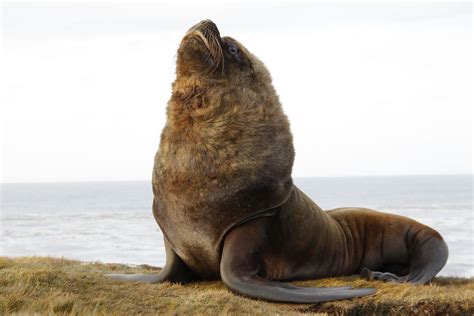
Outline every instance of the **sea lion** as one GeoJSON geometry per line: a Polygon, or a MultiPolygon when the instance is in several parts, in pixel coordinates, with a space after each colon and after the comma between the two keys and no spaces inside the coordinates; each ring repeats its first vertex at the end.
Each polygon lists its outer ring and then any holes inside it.
{"type": "Polygon", "coordinates": [[[374,293],[375,289],[327,288],[308,288],[291,285],[282,281],[309,279],[362,273],[364,277],[400,282],[425,283],[438,273],[447,260],[448,249],[442,238],[435,230],[408,218],[359,208],[346,208],[324,212],[315,203],[293,184],[291,176],[294,152],[289,124],[272,84],[270,75],[263,63],[233,38],[220,36],[219,31],[213,21],[205,20],[192,27],[183,38],[177,53],[176,79],[172,87],[172,95],[167,108],[167,123],[162,132],[153,172],[153,214],[164,235],[167,260],[164,269],[157,274],[133,275],[108,275],[114,279],[149,282],[188,282],[221,278],[225,285],[233,291],[250,297],[278,302],[313,303],[364,296],[374,293]]]}

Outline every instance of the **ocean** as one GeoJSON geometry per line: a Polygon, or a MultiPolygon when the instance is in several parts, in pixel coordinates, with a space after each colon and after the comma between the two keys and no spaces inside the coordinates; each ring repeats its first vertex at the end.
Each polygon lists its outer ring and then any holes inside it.
{"type": "MultiPolygon", "coordinates": [[[[165,252],[161,233],[151,213],[152,195],[150,182],[84,182],[78,183],[0,184],[1,222],[0,256],[54,256],[89,261],[163,266],[165,262],[165,252]]],[[[297,178],[294,182],[323,209],[347,206],[359,206],[407,216],[430,226],[439,231],[448,243],[450,253],[448,263],[439,274],[443,275],[469,277],[474,276],[474,256],[473,175],[451,175],[447,176],[354,177],[326,178],[297,178]]]]}

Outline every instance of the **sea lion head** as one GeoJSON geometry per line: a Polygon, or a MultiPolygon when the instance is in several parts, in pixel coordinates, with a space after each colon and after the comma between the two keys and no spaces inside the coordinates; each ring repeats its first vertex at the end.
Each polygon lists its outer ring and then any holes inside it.
{"type": "Polygon", "coordinates": [[[247,107],[258,104],[270,103],[279,106],[279,102],[272,85],[270,75],[263,63],[236,40],[230,37],[222,37],[215,23],[209,20],[203,20],[189,29],[182,40],[177,53],[176,79],[173,85],[173,93],[171,107],[183,115],[182,109],[186,109],[189,115],[200,117],[204,109],[208,118],[215,109],[222,113],[228,104],[235,106],[239,104],[247,107]]]}
{"type": "Polygon", "coordinates": [[[236,40],[230,37],[221,37],[218,29],[215,23],[210,20],[204,20],[191,27],[185,35],[178,50],[177,71],[177,76],[193,77],[197,80],[201,81],[223,79],[238,72],[240,76],[251,75],[255,75],[256,71],[255,66],[259,66],[262,63],[254,56],[240,43],[236,40]]]}

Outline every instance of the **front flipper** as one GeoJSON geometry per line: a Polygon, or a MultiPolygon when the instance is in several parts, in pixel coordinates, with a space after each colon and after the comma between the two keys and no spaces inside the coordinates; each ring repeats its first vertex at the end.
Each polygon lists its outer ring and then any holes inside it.
{"type": "Polygon", "coordinates": [[[250,297],[277,302],[300,303],[316,303],[336,300],[347,299],[369,295],[374,293],[375,289],[366,288],[364,289],[350,289],[346,287],[326,288],[312,288],[296,286],[286,283],[267,280],[259,276],[260,268],[260,259],[259,255],[264,248],[268,240],[268,236],[266,233],[266,228],[269,218],[259,218],[232,229],[226,237],[224,243],[220,269],[222,279],[225,285],[233,291],[250,297]]]}
{"type": "Polygon", "coordinates": [[[165,237],[164,241],[166,253],[166,262],[165,266],[159,273],[153,274],[110,274],[104,275],[114,280],[150,283],[170,282],[177,283],[187,283],[192,281],[196,279],[193,273],[177,255],[172,249],[169,244],[165,237]]]}

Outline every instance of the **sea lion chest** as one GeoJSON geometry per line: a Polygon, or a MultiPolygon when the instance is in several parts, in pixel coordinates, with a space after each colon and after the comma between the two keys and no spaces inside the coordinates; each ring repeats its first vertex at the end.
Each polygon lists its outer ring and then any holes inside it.
{"type": "Polygon", "coordinates": [[[163,233],[173,250],[186,264],[193,271],[204,279],[213,279],[219,277],[221,253],[223,240],[227,232],[234,227],[256,217],[270,215],[275,211],[275,207],[284,203],[289,196],[293,184],[290,176],[282,181],[259,180],[253,183],[248,181],[251,177],[243,169],[237,174],[232,173],[227,175],[211,172],[206,173],[207,176],[199,176],[192,172],[184,173],[179,178],[174,170],[167,165],[163,165],[159,152],[155,161],[153,181],[154,198],[153,207],[153,214],[163,233]]]}
{"type": "MultiPolygon", "coordinates": [[[[164,235],[175,252],[186,264],[189,268],[204,279],[213,279],[219,277],[220,261],[223,241],[226,234],[232,228],[256,217],[274,215],[275,207],[283,203],[288,197],[292,183],[290,178],[290,182],[268,186],[257,186],[230,193],[226,185],[219,186],[216,182],[214,189],[219,197],[207,193],[210,188],[203,183],[201,189],[196,189],[193,199],[186,195],[191,193],[187,191],[189,187],[183,186],[183,192],[177,194],[166,187],[158,184],[154,185],[155,196],[153,206],[153,214],[164,235]]],[[[160,178],[155,177],[159,182],[160,178]]]]}

